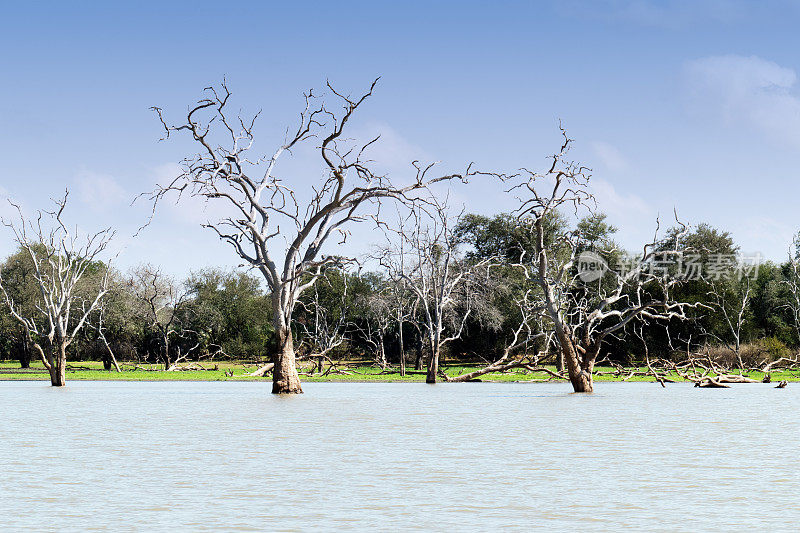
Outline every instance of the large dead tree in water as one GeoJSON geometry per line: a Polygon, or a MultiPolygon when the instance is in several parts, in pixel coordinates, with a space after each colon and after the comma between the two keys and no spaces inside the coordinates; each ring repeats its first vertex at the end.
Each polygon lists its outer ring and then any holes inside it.
{"type": "Polygon", "coordinates": [[[36,306],[37,314],[25,314],[9,294],[0,277],[0,289],[10,313],[22,326],[50,375],[52,386],[65,386],[67,349],[85,326],[89,317],[98,307],[108,290],[109,266],[98,261],[115,233],[108,228],[93,234],[80,235],[77,230],[70,230],[62,218],[68,200],[68,190],[63,198],[55,201],[55,211],[40,211],[35,219],[26,219],[18,205],[12,204],[18,210],[19,222],[2,221],[4,225],[11,230],[19,247],[28,254],[33,266],[33,276],[38,288],[39,296],[36,306]],[[99,276],[99,284],[85,283],[91,275],[99,276]]]}
{"type": "Polygon", "coordinates": [[[190,109],[183,124],[171,127],[164,121],[160,108],[156,110],[167,133],[186,132],[200,148],[198,153],[184,160],[183,172],[167,184],[157,187],[151,197],[155,204],[170,192],[185,193],[223,204],[232,211],[231,215],[205,225],[231,246],[239,257],[263,275],[270,289],[277,345],[274,353],[273,393],[302,393],[296,366],[292,332],[292,314],[300,294],[312,285],[334,258],[321,255],[332,235],[345,234],[347,226],[361,219],[368,208],[376,209],[383,200],[407,201],[417,191],[431,183],[466,176],[450,175],[429,179],[427,175],[431,168],[415,165],[415,176],[406,185],[396,186],[385,175],[372,171],[364,151],[378,139],[356,146],[343,137],[346,127],[355,112],[373,92],[377,79],[365,94],[356,98],[344,95],[328,84],[329,95],[343,106],[338,112],[328,109],[310,92],[305,95],[305,106],[300,114],[298,126],[270,156],[254,155],[254,126],[257,116],[247,119],[229,113],[230,92],[225,85],[206,89],[208,95],[190,109]],[[326,174],[321,178],[279,178],[275,167],[283,154],[311,141],[318,142],[318,152],[326,174]]]}
{"type": "MultiPolygon", "coordinates": [[[[593,392],[592,372],[603,343],[609,336],[621,334],[629,324],[640,318],[668,321],[673,318],[685,318],[685,304],[673,301],[670,289],[681,280],[662,266],[665,258],[676,258],[680,233],[674,237],[671,250],[669,243],[658,241],[657,232],[652,241],[644,246],[641,255],[623,270],[607,269],[599,256],[595,266],[601,276],[586,282],[587,273],[578,271],[578,261],[587,250],[586,236],[578,229],[563,231],[549,246],[545,239],[547,219],[559,212],[572,211],[576,216],[581,208],[592,212],[595,201],[589,189],[590,169],[567,159],[572,141],[561,128],[563,141],[559,152],[552,156],[552,162],[544,174],[526,170],[508,179],[519,180],[511,189],[519,194],[520,206],[516,212],[525,224],[529,224],[534,234],[534,250],[529,271],[532,280],[541,288],[545,308],[555,334],[555,339],[565,361],[569,377],[575,392],[593,392]]],[[[595,272],[589,271],[588,278],[594,278],[595,272]]]]}

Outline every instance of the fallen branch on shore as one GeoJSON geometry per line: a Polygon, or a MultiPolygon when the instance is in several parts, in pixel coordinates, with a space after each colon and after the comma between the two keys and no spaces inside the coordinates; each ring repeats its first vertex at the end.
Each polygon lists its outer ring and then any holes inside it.
{"type": "Polygon", "coordinates": [[[730,388],[730,385],[724,383],[711,377],[706,377],[702,379],[697,381],[696,381],[694,386],[704,388],[730,388]]]}
{"type": "Polygon", "coordinates": [[[269,363],[260,367],[253,372],[234,376],[235,377],[264,377],[270,372],[271,372],[274,366],[274,363],[269,363]]]}

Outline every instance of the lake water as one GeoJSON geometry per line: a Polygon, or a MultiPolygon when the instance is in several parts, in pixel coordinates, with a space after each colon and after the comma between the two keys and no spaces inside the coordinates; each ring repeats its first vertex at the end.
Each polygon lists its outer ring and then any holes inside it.
{"type": "Polygon", "coordinates": [[[721,390],[639,383],[598,383],[593,395],[573,395],[566,384],[304,384],[304,396],[273,397],[268,383],[162,383],[72,382],[65,389],[54,389],[41,382],[0,382],[0,530],[233,530],[428,529],[456,531],[482,529],[620,530],[797,530],[800,517],[800,383],[779,391],[768,385],[743,385],[721,390]]]}

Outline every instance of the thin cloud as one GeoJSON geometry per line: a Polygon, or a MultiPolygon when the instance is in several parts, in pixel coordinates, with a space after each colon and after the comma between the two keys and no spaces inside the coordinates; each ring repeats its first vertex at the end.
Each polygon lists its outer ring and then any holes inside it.
{"type": "MultiPolygon", "coordinates": [[[[169,194],[160,202],[156,218],[166,215],[174,223],[196,226],[210,222],[215,222],[234,213],[232,208],[223,199],[211,201],[199,196],[195,196],[186,190],[180,197],[177,192],[169,194]]],[[[183,171],[180,165],[176,163],[165,163],[152,169],[152,180],[151,187],[155,188],[156,184],[166,186],[183,171]]],[[[144,199],[139,199],[137,203],[142,202],[142,206],[147,203],[144,199]]]]}
{"type": "Polygon", "coordinates": [[[749,6],[741,0],[696,0],[689,2],[682,0],[571,0],[558,4],[558,8],[568,15],[605,20],[611,22],[631,23],[642,26],[676,30],[703,23],[714,22],[726,23],[742,19],[746,16],[749,6]]]}
{"type": "Polygon", "coordinates": [[[686,68],[691,92],[695,102],[703,112],[711,112],[729,124],[758,130],[762,134],[782,143],[800,146],[800,97],[797,90],[797,75],[795,70],[755,56],[726,55],[707,57],[690,62],[686,68]]]}
{"type": "Polygon", "coordinates": [[[630,169],[630,164],[619,149],[609,143],[601,141],[595,141],[590,143],[590,147],[601,164],[608,170],[612,172],[622,172],[630,169]]]}
{"type": "Polygon", "coordinates": [[[117,182],[113,176],[86,171],[80,173],[76,179],[77,189],[77,197],[79,201],[95,211],[106,211],[110,209],[114,209],[129,202],[129,195],[121,185],[117,182]]]}
{"type": "Polygon", "coordinates": [[[603,179],[593,178],[591,182],[591,190],[597,201],[598,209],[612,217],[622,219],[640,219],[644,215],[652,215],[655,211],[652,206],[639,196],[633,193],[625,194],[618,192],[614,186],[609,182],[603,179]]]}
{"type": "Polygon", "coordinates": [[[365,157],[375,162],[372,167],[383,172],[388,172],[391,176],[396,177],[398,182],[404,181],[414,170],[411,164],[415,159],[423,163],[431,163],[433,159],[426,150],[406,138],[398,131],[385,123],[379,122],[371,122],[355,130],[354,135],[360,142],[365,142],[379,136],[378,141],[371,145],[365,153],[365,157]]]}
{"type": "Polygon", "coordinates": [[[759,253],[768,258],[778,258],[778,260],[785,260],[793,238],[797,230],[788,224],[767,216],[753,216],[745,219],[736,234],[740,235],[743,241],[749,243],[757,243],[758,249],[748,250],[749,253],[759,253]]]}

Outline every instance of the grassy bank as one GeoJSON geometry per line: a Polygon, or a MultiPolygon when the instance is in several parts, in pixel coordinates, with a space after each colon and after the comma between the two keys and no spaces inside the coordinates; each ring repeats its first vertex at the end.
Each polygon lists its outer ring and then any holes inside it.
{"type": "MultiPolygon", "coordinates": [[[[122,365],[123,372],[105,371],[101,362],[93,361],[83,361],[69,364],[67,372],[67,380],[153,381],[262,381],[266,378],[250,377],[245,375],[255,370],[257,365],[234,362],[202,363],[204,369],[164,371],[157,365],[142,365],[138,367],[126,364],[122,365]]],[[[403,377],[395,370],[383,372],[379,367],[363,365],[350,367],[342,366],[343,373],[330,373],[323,376],[306,373],[300,376],[304,382],[425,382],[425,373],[410,371],[403,377]]],[[[16,361],[0,361],[0,380],[48,380],[49,376],[41,362],[32,363],[32,368],[23,370],[16,361]]],[[[543,372],[532,372],[519,370],[483,375],[480,379],[487,382],[529,382],[560,381],[543,372]]],[[[595,380],[599,382],[655,382],[652,376],[630,375],[632,371],[644,371],[644,368],[628,368],[621,372],[611,367],[598,367],[595,380]]],[[[772,373],[772,381],[800,381],[800,374],[785,371],[772,373]]],[[[444,371],[449,375],[455,376],[478,368],[467,366],[447,366],[444,371]]],[[[763,372],[745,372],[746,376],[760,381],[763,377],[763,372]]],[[[670,375],[676,381],[683,381],[678,375],[670,375]]]]}

